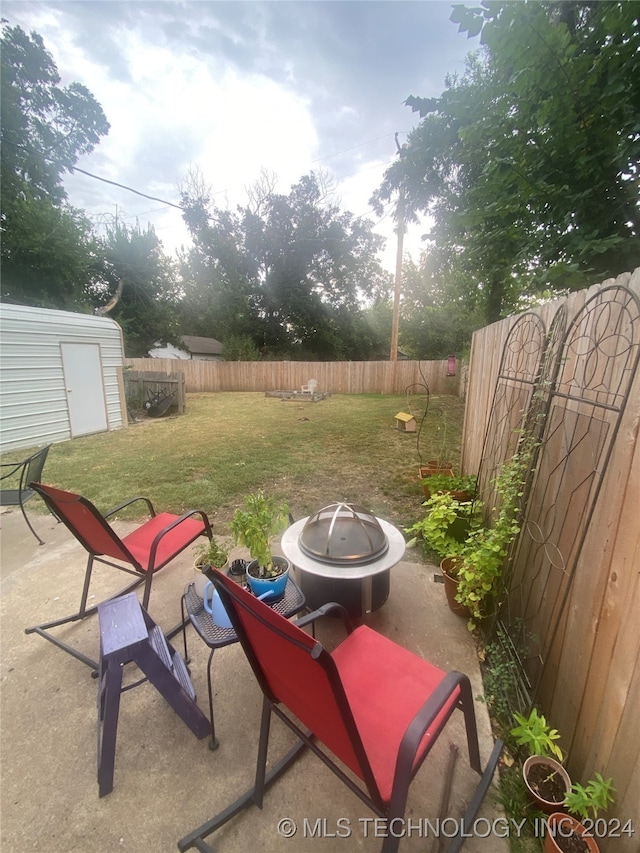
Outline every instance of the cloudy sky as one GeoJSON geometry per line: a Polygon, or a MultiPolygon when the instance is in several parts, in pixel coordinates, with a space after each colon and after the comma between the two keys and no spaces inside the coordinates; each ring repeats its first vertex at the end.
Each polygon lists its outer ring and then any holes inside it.
{"type": "MultiPolygon", "coordinates": [[[[264,169],[278,175],[277,191],[286,192],[301,176],[322,167],[335,178],[342,208],[377,221],[367,202],[396,153],[395,132],[401,143],[419,120],[403,102],[409,95],[436,96],[443,92],[446,74],[463,73],[465,55],[477,47],[477,39],[468,40],[449,19],[452,4],[446,0],[343,0],[279,2],[185,0],[181,2],[146,0],[65,0],[53,2],[3,0],[2,15],[12,25],[39,32],[56,63],[64,85],[76,80],[88,87],[102,107],[112,128],[93,153],[77,162],[81,168],[154,197],[179,203],[179,187],[191,169],[198,168],[212,189],[217,205],[234,207],[246,202],[246,190],[264,169]]],[[[72,204],[84,208],[98,226],[117,216],[128,223],[153,224],[168,253],[190,242],[178,210],[76,173],[64,182],[72,204]]],[[[396,250],[389,214],[375,228],[390,239],[382,262],[393,272],[396,250]]],[[[417,260],[420,228],[413,225],[405,244],[417,260]]]]}

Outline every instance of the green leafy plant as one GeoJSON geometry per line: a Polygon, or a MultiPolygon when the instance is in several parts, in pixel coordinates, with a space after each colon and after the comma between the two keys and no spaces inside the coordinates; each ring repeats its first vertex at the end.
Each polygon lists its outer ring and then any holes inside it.
{"type": "Polygon", "coordinates": [[[573,783],[571,790],[566,795],[564,804],[568,811],[583,820],[589,818],[596,819],[599,812],[605,809],[614,802],[615,787],[614,789],[611,777],[605,780],[600,773],[596,773],[595,778],[589,781],[585,787],[578,783],[573,783]]]}
{"type": "Polygon", "coordinates": [[[473,620],[481,620],[487,616],[486,602],[496,594],[503,575],[505,560],[510,546],[520,531],[520,519],[523,506],[524,487],[530,473],[535,443],[532,438],[527,437],[521,441],[519,450],[502,467],[493,481],[498,498],[497,515],[491,526],[472,530],[460,552],[461,564],[458,573],[459,584],[456,599],[470,610],[473,620]]]}
{"type": "Polygon", "coordinates": [[[539,837],[541,824],[544,819],[544,813],[535,807],[532,802],[520,768],[516,765],[502,768],[498,780],[497,800],[503,807],[508,817],[518,823],[518,830],[509,841],[510,853],[530,853],[539,849],[534,840],[539,837]]]}
{"type": "Polygon", "coordinates": [[[475,495],[477,484],[477,480],[476,476],[466,475],[458,475],[435,474],[424,477],[421,481],[422,485],[428,489],[430,496],[442,492],[466,492],[471,498],[475,495]]]}
{"type": "Polygon", "coordinates": [[[435,474],[427,477],[423,478],[422,482],[428,484],[433,493],[444,491],[465,491],[475,494],[477,480],[476,476],[466,475],[455,475],[435,474]]]}
{"type": "Polygon", "coordinates": [[[221,568],[227,561],[228,557],[228,549],[214,537],[208,542],[199,544],[196,549],[195,554],[196,567],[200,567],[210,565],[217,568],[221,568]]]}
{"type": "Polygon", "coordinates": [[[412,526],[404,529],[406,533],[412,537],[407,543],[407,547],[414,547],[418,538],[422,538],[430,548],[443,558],[460,554],[464,546],[464,542],[470,528],[478,526],[481,522],[481,504],[477,502],[461,502],[446,492],[438,492],[423,503],[427,514],[412,526]],[[459,535],[455,528],[459,521],[463,535],[459,535]]]}
{"type": "Polygon", "coordinates": [[[257,561],[260,571],[260,577],[268,577],[273,576],[273,560],[270,545],[270,538],[285,529],[289,519],[289,508],[285,502],[277,503],[275,498],[267,496],[260,489],[257,493],[246,496],[244,502],[244,507],[236,510],[231,523],[231,528],[236,544],[247,547],[253,560],[257,561]]]}
{"type": "Polygon", "coordinates": [[[503,740],[513,724],[513,708],[517,707],[518,697],[517,687],[519,678],[518,665],[514,656],[509,654],[504,643],[500,641],[501,630],[499,625],[496,630],[497,638],[488,643],[480,654],[483,661],[483,676],[484,696],[478,698],[484,700],[494,721],[501,733],[503,740]]]}
{"type": "Polygon", "coordinates": [[[515,739],[516,744],[525,747],[530,755],[555,756],[559,761],[563,761],[563,753],[560,747],[556,742],[560,737],[558,731],[549,726],[544,716],[538,712],[534,707],[527,716],[515,712],[513,716],[518,725],[512,728],[510,733],[515,739]]]}

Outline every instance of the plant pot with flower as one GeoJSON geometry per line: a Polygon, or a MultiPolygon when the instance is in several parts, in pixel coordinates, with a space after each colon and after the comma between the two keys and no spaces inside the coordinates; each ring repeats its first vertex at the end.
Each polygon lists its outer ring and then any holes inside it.
{"type": "Polygon", "coordinates": [[[444,474],[436,473],[424,477],[421,482],[425,496],[428,500],[433,495],[442,492],[448,492],[452,497],[461,502],[473,500],[476,493],[477,478],[475,476],[463,475],[457,475],[452,472],[444,474]]]}
{"type": "Polygon", "coordinates": [[[563,812],[553,812],[547,819],[547,825],[544,842],[544,853],[599,853],[599,847],[595,839],[577,819],[563,812]]]}
{"type": "Polygon", "coordinates": [[[271,554],[271,538],[286,528],[289,522],[289,512],[287,504],[283,502],[278,503],[273,497],[267,496],[260,490],[254,494],[248,495],[245,499],[243,508],[237,509],[231,522],[231,529],[236,543],[249,549],[251,560],[246,567],[247,581],[253,593],[258,596],[268,593],[270,599],[277,598],[284,593],[290,570],[290,563],[287,558],[271,554]]]}
{"type": "Polygon", "coordinates": [[[466,619],[470,619],[472,615],[470,608],[458,601],[459,575],[462,565],[462,561],[459,555],[443,558],[440,564],[440,569],[443,579],[447,603],[451,612],[466,619]]]}
{"type": "Polygon", "coordinates": [[[561,763],[550,756],[538,755],[531,755],[525,761],[523,767],[523,777],[531,799],[547,815],[558,811],[563,808],[565,797],[571,787],[571,778],[561,763]]]}
{"type": "Polygon", "coordinates": [[[614,802],[615,791],[611,778],[605,780],[599,772],[584,786],[575,782],[564,798],[564,806],[569,813],[553,812],[547,820],[547,832],[545,838],[545,853],[594,853],[598,853],[599,847],[593,835],[581,821],[588,822],[590,828],[596,826],[598,814],[614,802]]]}
{"type": "Polygon", "coordinates": [[[510,730],[510,735],[514,739],[516,746],[522,748],[527,756],[522,768],[522,775],[531,800],[547,815],[558,811],[563,807],[565,798],[571,787],[571,779],[562,764],[564,754],[557,742],[560,736],[557,730],[550,727],[545,718],[535,707],[526,716],[515,711],[513,718],[517,725],[510,730]]]}
{"type": "Polygon", "coordinates": [[[434,459],[427,461],[425,465],[420,465],[418,469],[418,478],[422,487],[426,499],[430,498],[432,494],[436,489],[431,487],[432,480],[443,482],[448,481],[453,481],[454,475],[453,463],[448,460],[440,460],[434,459]]]}
{"type": "Polygon", "coordinates": [[[194,582],[196,591],[200,597],[203,597],[205,588],[209,580],[203,572],[204,568],[210,566],[221,569],[226,565],[228,558],[228,549],[214,537],[208,542],[202,543],[196,548],[194,564],[195,576],[194,582]]]}

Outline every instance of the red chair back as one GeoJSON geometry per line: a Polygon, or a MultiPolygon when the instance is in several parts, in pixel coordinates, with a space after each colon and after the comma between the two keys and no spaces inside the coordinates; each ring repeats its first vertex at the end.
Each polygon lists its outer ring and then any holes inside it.
{"type": "Polygon", "coordinates": [[[30,485],[43,499],[53,514],[60,519],[87,551],[94,555],[104,555],[121,560],[130,564],[140,571],[142,567],[91,502],[79,495],[36,482],[30,485]]]}
{"type": "Polygon", "coordinates": [[[211,575],[263,691],[271,701],[281,703],[368,786],[373,794],[378,793],[369,764],[333,659],[317,640],[299,628],[217,570],[213,570],[211,575]]]}

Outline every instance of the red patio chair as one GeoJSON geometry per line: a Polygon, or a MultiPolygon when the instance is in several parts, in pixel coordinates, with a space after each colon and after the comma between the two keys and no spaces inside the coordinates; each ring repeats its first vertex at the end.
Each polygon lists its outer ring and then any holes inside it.
{"type": "Polygon", "coordinates": [[[91,502],[79,495],[39,483],[32,483],[31,487],[41,496],[52,513],[62,521],[89,554],[78,612],[69,616],[25,629],[26,634],[37,633],[97,671],[96,662],[49,633],[49,629],[82,619],[97,612],[98,604],[87,607],[93,564],[99,562],[136,576],[136,580],[106,600],[123,595],[144,583],[142,606],[147,610],[154,574],[170,562],[201,535],[213,538],[208,516],[201,510],[189,510],[180,516],[168,513],[156,513],[151,501],[144,497],[134,497],[102,515],[91,502]],[[121,539],[106,520],[137,501],[145,502],[150,518],[121,539]]]}
{"type": "MultiPolygon", "coordinates": [[[[455,710],[463,711],[470,766],[482,776],[449,851],[459,850],[471,826],[492,779],[503,744],[497,741],[484,771],[481,767],[474,709],[469,679],[460,672],[444,672],[364,625],[352,631],[344,607],[331,603],[292,624],[215,569],[206,573],[214,581],[264,694],[255,785],[231,805],[179,841],[177,846],[183,851],[195,846],[200,851],[213,851],[204,839],[249,805],[262,807],[264,791],[291,763],[302,748],[310,748],[377,816],[386,819],[392,828],[394,819],[403,820],[411,781],[455,710]],[[334,610],[343,613],[348,636],[330,653],[301,627],[334,610]],[[272,712],[295,733],[300,741],[272,769],[266,772],[269,731],[272,712]],[[350,770],[361,781],[355,782],[343,768],[350,770]]],[[[382,845],[382,853],[394,853],[398,848],[400,833],[389,832],[382,845]]]]}

